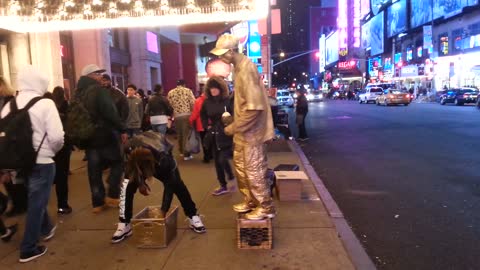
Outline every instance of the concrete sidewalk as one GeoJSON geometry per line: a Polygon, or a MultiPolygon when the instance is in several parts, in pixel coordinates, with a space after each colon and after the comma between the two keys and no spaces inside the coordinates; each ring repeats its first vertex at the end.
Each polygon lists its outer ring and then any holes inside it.
{"type": "MultiPolygon", "coordinates": [[[[240,202],[241,197],[236,188],[236,183],[229,183],[232,192],[218,197],[210,196],[217,184],[213,163],[202,164],[200,154],[190,161],[179,160],[180,172],[196,203],[207,229],[207,234],[200,235],[191,231],[181,208],[179,212],[177,237],[165,249],[139,249],[129,240],[116,244],[110,244],[110,238],[115,230],[118,217],[118,209],[110,209],[94,216],[91,211],[90,194],[86,170],[86,162],[80,161],[84,154],[75,151],[72,156],[72,174],[70,180],[70,204],[73,208],[73,213],[67,216],[57,216],[55,193],[53,189],[49,207],[50,213],[59,226],[54,238],[46,244],[49,253],[36,260],[25,264],[18,263],[18,249],[23,233],[24,216],[5,220],[7,225],[17,221],[21,227],[10,243],[0,243],[0,269],[35,269],[39,270],[68,269],[162,269],[166,270],[201,269],[247,269],[251,270],[262,269],[282,270],[331,269],[345,270],[354,269],[373,269],[373,265],[344,221],[341,214],[314,172],[299,149],[295,142],[276,141],[269,149],[269,167],[272,168],[281,163],[299,164],[302,170],[306,170],[311,179],[303,182],[302,202],[284,202],[276,201],[278,215],[273,221],[273,250],[238,250],[236,240],[236,215],[232,209],[232,204],[240,202]],[[321,201],[326,196],[327,203],[321,201]]],[[[162,184],[156,181],[152,188],[152,193],[148,198],[136,193],[134,208],[134,215],[146,206],[160,204],[163,190],[162,184]]],[[[175,198],[173,205],[181,205],[175,198]]]]}

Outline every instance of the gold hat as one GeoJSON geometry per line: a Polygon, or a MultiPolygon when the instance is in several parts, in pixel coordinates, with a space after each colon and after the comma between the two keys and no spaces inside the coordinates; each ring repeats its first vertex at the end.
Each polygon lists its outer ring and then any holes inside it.
{"type": "Polygon", "coordinates": [[[224,34],[218,38],[215,48],[209,52],[215,55],[220,56],[224,54],[229,50],[238,48],[239,44],[239,40],[236,36],[229,34],[224,34]]]}

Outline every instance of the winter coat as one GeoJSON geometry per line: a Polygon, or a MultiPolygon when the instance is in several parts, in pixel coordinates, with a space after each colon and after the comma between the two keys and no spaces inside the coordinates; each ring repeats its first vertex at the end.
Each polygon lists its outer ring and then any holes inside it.
{"type": "MultiPolygon", "coordinates": [[[[54,163],[53,158],[58,151],[64,146],[64,133],[60,117],[55,104],[53,100],[45,98],[37,102],[28,112],[32,123],[33,135],[32,139],[34,148],[37,149],[41,146],[37,156],[36,164],[49,164],[54,163]],[[41,141],[46,133],[45,141],[41,144],[41,141]]],[[[17,82],[19,93],[15,99],[19,109],[24,108],[29,101],[36,97],[43,97],[47,90],[49,82],[48,77],[32,66],[27,66],[18,72],[17,82]]],[[[10,106],[8,102],[1,110],[1,118],[5,117],[10,111],[10,106]]]]}
{"type": "Polygon", "coordinates": [[[121,119],[118,113],[115,105],[107,89],[101,87],[99,83],[93,79],[83,75],[78,82],[78,86],[76,91],[75,98],[79,98],[85,105],[92,117],[96,122],[98,126],[94,136],[91,141],[92,143],[89,147],[98,147],[107,145],[119,141],[116,137],[115,133],[124,133],[126,129],[125,123],[121,119]]]}
{"type": "Polygon", "coordinates": [[[213,134],[214,142],[218,150],[230,148],[233,144],[233,138],[225,134],[224,129],[224,125],[222,121],[222,114],[227,110],[233,116],[233,105],[228,95],[228,88],[224,80],[218,77],[212,77],[207,82],[205,90],[206,98],[204,102],[200,113],[203,127],[207,133],[213,134]],[[211,96],[210,88],[212,87],[212,84],[216,84],[220,86],[221,93],[216,97],[211,96]]]}
{"type": "Polygon", "coordinates": [[[193,110],[192,114],[190,116],[189,121],[191,126],[195,127],[196,131],[201,132],[205,130],[203,126],[200,114],[203,104],[206,98],[206,95],[202,93],[202,95],[196,99],[193,110]]]}
{"type": "Polygon", "coordinates": [[[173,116],[173,109],[169,102],[165,97],[158,93],[152,95],[147,104],[145,110],[146,115],[150,116],[150,121],[152,125],[161,124],[166,124],[168,121],[168,117],[173,116]]]}
{"type": "Polygon", "coordinates": [[[141,99],[134,96],[132,97],[127,97],[128,104],[129,108],[129,114],[127,120],[127,128],[136,129],[137,129],[141,128],[143,116],[143,103],[141,99]]]}
{"type": "Polygon", "coordinates": [[[304,94],[300,94],[299,96],[298,94],[297,101],[296,114],[306,115],[308,112],[308,102],[304,94]]]}
{"type": "Polygon", "coordinates": [[[129,108],[127,98],[125,94],[119,89],[113,86],[107,89],[116,107],[118,113],[124,125],[126,125],[129,113],[129,108]]]}

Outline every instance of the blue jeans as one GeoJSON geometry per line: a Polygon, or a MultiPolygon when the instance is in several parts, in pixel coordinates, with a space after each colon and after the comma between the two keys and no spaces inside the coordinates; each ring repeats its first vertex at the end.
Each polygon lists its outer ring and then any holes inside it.
{"type": "Polygon", "coordinates": [[[31,175],[26,182],[28,193],[28,206],[24,236],[20,248],[20,253],[26,253],[34,251],[37,247],[37,244],[40,236],[46,236],[52,229],[54,225],[53,225],[47,212],[47,206],[55,175],[55,163],[49,164],[36,164],[31,175]]]}
{"type": "Polygon", "coordinates": [[[105,189],[102,177],[104,168],[110,168],[110,173],[108,179],[108,184],[109,188],[108,193],[108,197],[118,199],[120,194],[120,185],[122,178],[124,167],[121,149],[119,142],[116,142],[102,147],[86,149],[86,153],[88,161],[88,176],[90,185],[93,207],[99,207],[105,205],[105,189]]]}
{"type": "Polygon", "coordinates": [[[167,124],[158,124],[156,125],[152,125],[152,130],[162,134],[165,135],[167,131],[167,124]]]}

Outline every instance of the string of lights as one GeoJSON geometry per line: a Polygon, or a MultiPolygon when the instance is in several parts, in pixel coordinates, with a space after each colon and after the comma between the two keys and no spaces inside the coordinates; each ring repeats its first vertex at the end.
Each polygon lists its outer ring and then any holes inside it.
{"type": "Polygon", "coordinates": [[[128,27],[176,25],[224,21],[238,21],[266,17],[268,8],[268,0],[130,0],[6,0],[0,0],[0,28],[21,32],[40,32],[56,30],[75,30],[97,28],[128,27]]]}

